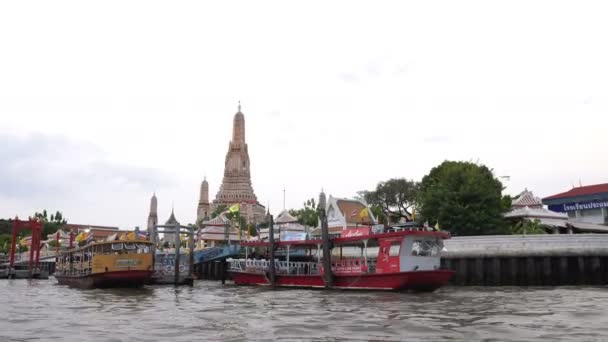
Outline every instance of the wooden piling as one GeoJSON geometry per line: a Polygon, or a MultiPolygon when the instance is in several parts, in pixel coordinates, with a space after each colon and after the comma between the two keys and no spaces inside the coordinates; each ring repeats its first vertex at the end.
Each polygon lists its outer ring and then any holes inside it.
{"type": "Polygon", "coordinates": [[[325,209],[326,207],[326,201],[325,194],[321,192],[318,204],[318,208],[319,216],[321,222],[321,226],[323,246],[322,245],[323,253],[323,276],[324,284],[325,288],[333,288],[333,277],[331,263],[331,248],[332,250],[331,242],[329,238],[329,231],[326,213],[325,209]]]}
{"type": "Polygon", "coordinates": [[[275,256],[275,248],[274,233],[273,220],[273,216],[268,213],[269,225],[269,279],[270,285],[273,289],[276,284],[275,256]]]}

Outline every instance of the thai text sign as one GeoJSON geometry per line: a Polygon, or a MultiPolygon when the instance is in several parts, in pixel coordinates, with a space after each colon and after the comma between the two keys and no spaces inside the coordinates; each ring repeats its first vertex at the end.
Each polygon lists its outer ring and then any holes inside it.
{"type": "Polygon", "coordinates": [[[306,240],[306,235],[308,235],[304,232],[281,232],[280,235],[280,240],[283,241],[301,241],[306,240]]]}
{"type": "Polygon", "coordinates": [[[563,206],[564,211],[569,211],[582,210],[593,209],[604,208],[608,207],[608,201],[602,201],[598,202],[587,202],[583,203],[565,204],[563,206]]]}
{"type": "Polygon", "coordinates": [[[370,233],[370,227],[366,227],[364,228],[350,228],[342,231],[340,236],[343,237],[353,237],[369,235],[370,233]]]}

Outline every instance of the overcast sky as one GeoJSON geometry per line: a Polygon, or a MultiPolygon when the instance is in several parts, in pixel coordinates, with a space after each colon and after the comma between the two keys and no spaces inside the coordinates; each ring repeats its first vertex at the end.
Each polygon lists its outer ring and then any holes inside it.
{"type": "Polygon", "coordinates": [[[43,209],[61,210],[71,223],[119,226],[124,229],[146,225],[150,195],[157,192],[161,222],[168,218],[173,202],[177,219],[186,224],[195,220],[200,183],[206,173],[212,199],[218,191],[238,100],[242,102],[251,162],[252,183],[259,200],[276,214],[281,210],[285,186],[287,207],[297,207],[322,189],[337,197],[353,197],[358,190],[373,189],[377,182],[398,176],[418,180],[445,159],[474,161],[488,165],[499,176],[509,176],[505,192],[514,195],[527,188],[541,197],[568,190],[574,184],[608,183],[608,5],[602,2],[514,1],[379,2],[329,1],[285,2],[90,1],[4,1],[0,3],[0,217],[26,216],[43,209]]]}

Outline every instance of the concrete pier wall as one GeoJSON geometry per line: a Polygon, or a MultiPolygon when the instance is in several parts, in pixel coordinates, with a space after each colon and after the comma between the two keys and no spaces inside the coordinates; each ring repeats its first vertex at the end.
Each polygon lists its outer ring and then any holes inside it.
{"type": "Polygon", "coordinates": [[[229,279],[228,267],[228,263],[224,260],[214,261],[196,264],[194,270],[195,276],[197,279],[210,280],[224,280],[229,279]]]}
{"type": "Polygon", "coordinates": [[[520,285],[529,286],[552,285],[601,285],[608,284],[608,234],[580,234],[578,235],[527,235],[458,237],[445,241],[445,250],[442,254],[442,268],[452,269],[456,272],[451,284],[458,285],[520,285]]]}

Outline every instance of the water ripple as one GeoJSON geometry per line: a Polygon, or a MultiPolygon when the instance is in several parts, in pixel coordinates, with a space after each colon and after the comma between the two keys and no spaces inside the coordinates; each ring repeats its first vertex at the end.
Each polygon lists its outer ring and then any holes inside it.
{"type": "Polygon", "coordinates": [[[461,287],[445,288],[431,294],[302,290],[271,290],[263,288],[222,285],[216,282],[200,281],[193,287],[147,287],[143,289],[79,290],[56,285],[54,279],[46,280],[8,280],[0,282],[0,341],[30,341],[34,340],[57,341],[276,341],[521,341],[540,340],[563,341],[608,341],[608,291],[602,287],[525,288],[514,287],[487,288],[461,287]]]}

